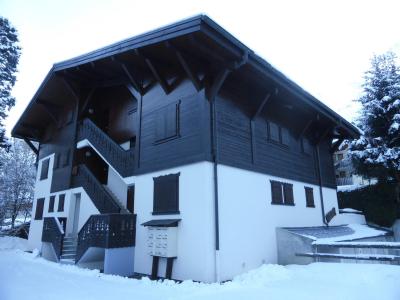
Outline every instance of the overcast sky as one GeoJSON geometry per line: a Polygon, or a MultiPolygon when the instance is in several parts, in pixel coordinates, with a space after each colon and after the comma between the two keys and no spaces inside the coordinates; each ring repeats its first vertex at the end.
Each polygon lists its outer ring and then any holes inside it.
{"type": "Polygon", "coordinates": [[[278,69],[301,86],[347,119],[353,120],[359,107],[352,101],[360,95],[363,72],[368,69],[370,59],[374,53],[380,53],[390,50],[400,54],[400,1],[321,1],[261,1],[250,1],[186,0],[180,1],[166,0],[162,1],[106,0],[68,0],[64,1],[48,0],[0,0],[0,15],[9,19],[19,32],[22,52],[14,93],[17,103],[10,113],[7,126],[10,131],[51,67],[53,63],[70,58],[115,42],[200,13],[206,14],[278,69]]]}

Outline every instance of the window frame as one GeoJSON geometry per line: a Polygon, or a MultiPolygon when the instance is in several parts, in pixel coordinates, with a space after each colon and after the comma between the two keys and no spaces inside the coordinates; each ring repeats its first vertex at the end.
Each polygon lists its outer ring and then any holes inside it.
{"type": "Polygon", "coordinates": [[[48,210],[49,214],[50,212],[54,212],[55,202],[56,195],[55,197],[55,195],[51,195],[49,199],[49,205],[48,210]]]}
{"type": "Polygon", "coordinates": [[[155,177],[153,177],[153,208],[152,215],[180,214],[179,207],[179,184],[180,172],[178,173],[171,174],[155,177]],[[163,190],[164,189],[169,189],[172,187],[160,186],[161,184],[173,183],[175,188],[174,197],[176,198],[171,201],[171,199],[166,198],[167,193],[162,193],[158,195],[159,191],[160,193],[159,189],[163,190]],[[173,207],[162,207],[162,204],[166,205],[166,203],[169,204],[173,203],[173,207]]]}
{"type": "Polygon", "coordinates": [[[59,194],[58,197],[57,213],[58,212],[63,212],[64,210],[65,202],[66,194],[59,194]]]}
{"type": "Polygon", "coordinates": [[[164,106],[155,112],[156,116],[155,127],[155,134],[154,143],[155,145],[164,143],[175,139],[180,138],[180,110],[181,100],[177,101],[164,106]],[[169,120],[169,113],[171,108],[174,108],[175,115],[175,120],[169,120]],[[167,127],[170,123],[174,123],[175,128],[173,129],[174,133],[168,133],[168,127],[167,127]],[[165,135],[161,136],[160,130],[163,130],[165,135]]]}
{"type": "Polygon", "coordinates": [[[50,158],[45,158],[47,159],[43,159],[41,162],[40,176],[39,179],[40,181],[48,179],[49,174],[50,158]],[[45,172],[43,171],[47,169],[47,171],[45,172]]]}
{"type": "Polygon", "coordinates": [[[43,219],[44,207],[45,202],[45,198],[37,198],[36,200],[35,215],[34,220],[41,220],[43,219]]]}
{"type": "Polygon", "coordinates": [[[308,187],[306,186],[304,187],[305,191],[306,203],[306,207],[313,208],[315,208],[314,189],[312,187],[308,187]]]}
{"type": "Polygon", "coordinates": [[[294,195],[293,184],[285,182],[283,182],[275,180],[270,180],[271,190],[271,204],[274,205],[295,206],[295,200],[294,195]],[[279,192],[278,194],[278,190],[279,188],[279,192]]]}

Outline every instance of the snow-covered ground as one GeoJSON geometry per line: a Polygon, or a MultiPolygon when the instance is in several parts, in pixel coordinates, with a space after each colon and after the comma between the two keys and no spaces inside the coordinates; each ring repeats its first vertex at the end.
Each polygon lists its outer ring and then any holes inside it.
{"type": "Polygon", "coordinates": [[[255,270],[237,277],[233,281],[222,284],[205,284],[188,281],[178,284],[172,281],[154,282],[148,279],[136,280],[114,276],[101,274],[97,271],[81,269],[74,266],[61,265],[44,260],[31,253],[27,253],[15,248],[24,247],[25,243],[18,239],[0,238],[0,300],[24,299],[57,300],[83,299],[110,300],[138,299],[142,300],[153,299],[216,299],[220,300],[251,299],[294,299],[299,300],[328,299],[374,300],[378,299],[393,300],[400,300],[400,266],[372,264],[351,264],[317,263],[305,266],[294,265],[290,266],[265,265],[255,270]]]}

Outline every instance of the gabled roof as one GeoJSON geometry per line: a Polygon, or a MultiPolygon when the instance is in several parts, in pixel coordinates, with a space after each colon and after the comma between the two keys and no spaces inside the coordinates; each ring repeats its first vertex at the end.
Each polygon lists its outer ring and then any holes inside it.
{"type": "MultiPolygon", "coordinates": [[[[131,53],[138,54],[138,50],[147,49],[156,51],[159,46],[171,41],[176,42],[185,52],[207,61],[207,65],[212,65],[220,63],[219,58],[229,62],[245,62],[247,71],[257,74],[256,78],[260,77],[264,82],[271,81],[294,95],[305,104],[335,124],[341,129],[341,135],[346,138],[351,137],[358,137],[359,130],[335,112],[303,89],[280,72],[208,17],[204,15],[200,15],[127,39],[113,44],[77,57],[54,64],[33,98],[11,132],[15,137],[39,140],[33,131],[46,124],[46,118],[33,117],[43,111],[43,103],[48,103],[52,90],[61,89],[67,97],[71,97],[71,89],[66,87],[59,75],[63,75],[70,70],[74,72],[83,72],[82,67],[102,61],[131,53]],[[211,49],[207,54],[206,48],[211,49]]],[[[57,96],[58,101],[62,101],[62,97],[57,96]]],[[[139,69],[141,63],[137,62],[139,69]]]]}

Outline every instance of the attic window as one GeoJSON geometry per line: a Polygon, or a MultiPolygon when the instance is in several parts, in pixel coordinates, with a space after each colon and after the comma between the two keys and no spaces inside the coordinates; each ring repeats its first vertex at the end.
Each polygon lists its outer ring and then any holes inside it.
{"type": "Polygon", "coordinates": [[[267,135],[269,140],[275,143],[277,143],[284,146],[289,146],[290,142],[290,134],[288,129],[281,126],[273,122],[269,121],[267,121],[267,135]]]}
{"type": "Polygon", "coordinates": [[[156,118],[155,139],[155,144],[166,142],[172,139],[179,137],[179,123],[180,101],[170,104],[158,110],[156,114],[156,118]]]}

